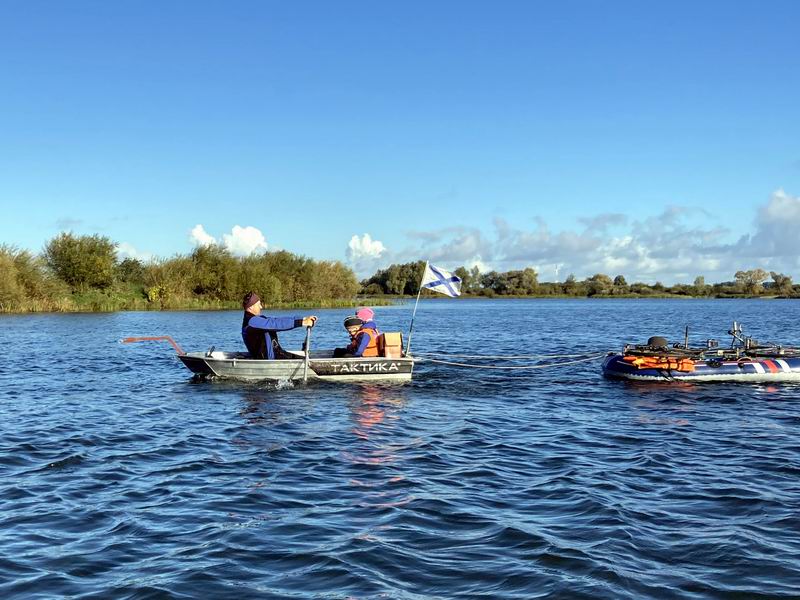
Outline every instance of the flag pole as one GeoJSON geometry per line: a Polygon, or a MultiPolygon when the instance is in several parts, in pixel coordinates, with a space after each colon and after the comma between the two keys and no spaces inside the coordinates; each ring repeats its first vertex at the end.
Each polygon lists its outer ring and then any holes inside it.
{"type": "Polygon", "coordinates": [[[407,341],[405,355],[409,354],[414,321],[421,293],[422,285],[422,281],[424,278],[428,268],[428,261],[426,261],[419,287],[418,293],[415,304],[410,325],[408,339],[407,341]]]}

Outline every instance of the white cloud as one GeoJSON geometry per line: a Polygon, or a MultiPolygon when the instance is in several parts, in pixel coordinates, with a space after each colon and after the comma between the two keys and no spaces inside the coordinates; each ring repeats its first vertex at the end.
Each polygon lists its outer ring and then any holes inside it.
{"type": "Polygon", "coordinates": [[[197,224],[190,232],[190,241],[196,246],[212,245],[217,243],[215,238],[209,235],[201,224],[197,224]]]}
{"type": "Polygon", "coordinates": [[[412,232],[408,234],[414,245],[400,253],[402,257],[398,256],[394,257],[392,262],[407,262],[415,260],[429,260],[438,266],[449,269],[464,266],[469,269],[476,265],[482,273],[492,270],[491,262],[494,257],[493,245],[479,229],[464,227],[448,227],[431,232],[412,232]]]}
{"type": "Polygon", "coordinates": [[[492,267],[487,263],[483,261],[480,255],[477,255],[472,258],[465,261],[463,266],[468,270],[470,270],[476,266],[478,268],[479,272],[484,273],[491,271],[492,267]]]}
{"type": "Polygon", "coordinates": [[[481,270],[492,268],[501,271],[528,267],[541,268],[542,280],[563,279],[572,272],[580,279],[599,272],[614,276],[622,273],[628,281],[690,282],[698,275],[705,275],[708,281],[729,281],[737,270],[760,267],[796,276],[800,261],[800,197],[794,197],[779,189],[756,212],[753,230],[736,241],[730,241],[731,231],[721,224],[723,220],[698,207],[667,206],[659,214],[635,221],[620,214],[600,214],[583,218],[574,227],[555,232],[539,217],[531,229],[520,228],[502,219],[495,219],[493,232],[487,234],[479,230],[461,227],[429,232],[412,232],[408,234],[411,245],[402,252],[391,257],[394,263],[428,258],[447,268],[477,264],[481,270]]]}
{"type": "MultiPolygon", "coordinates": [[[[257,228],[250,226],[242,227],[237,225],[232,228],[231,234],[223,234],[222,239],[222,245],[229,250],[232,254],[240,256],[246,256],[256,251],[263,251],[267,250],[268,246],[267,242],[262,232],[257,228]]],[[[218,242],[216,238],[207,233],[202,225],[198,224],[190,231],[190,239],[195,246],[201,246],[217,244],[218,242]]]]}
{"type": "Polygon", "coordinates": [[[782,188],[772,194],[766,205],[760,207],[755,222],[756,230],[748,241],[748,254],[752,256],[796,257],[800,252],[800,238],[797,233],[800,229],[800,197],[793,197],[786,193],[782,188]]]}
{"type": "Polygon", "coordinates": [[[371,275],[378,269],[381,264],[381,259],[387,255],[387,249],[381,241],[377,240],[373,240],[370,234],[364,233],[360,238],[357,234],[352,236],[345,252],[348,263],[360,277],[371,275]]]}
{"type": "Polygon", "coordinates": [[[137,250],[134,246],[127,242],[122,242],[117,245],[116,251],[119,261],[128,258],[136,259],[142,261],[148,261],[153,258],[153,254],[148,252],[142,252],[137,250]]]}
{"type": "Polygon", "coordinates": [[[231,234],[223,234],[223,245],[230,250],[234,255],[245,256],[249,255],[258,250],[265,251],[268,247],[265,237],[260,230],[252,226],[242,227],[238,225],[233,227],[231,234]]]}
{"type": "Polygon", "coordinates": [[[374,259],[379,257],[386,251],[386,247],[379,240],[373,240],[369,233],[364,233],[361,238],[357,235],[353,235],[350,240],[346,251],[347,259],[351,262],[366,258],[374,259]]]}

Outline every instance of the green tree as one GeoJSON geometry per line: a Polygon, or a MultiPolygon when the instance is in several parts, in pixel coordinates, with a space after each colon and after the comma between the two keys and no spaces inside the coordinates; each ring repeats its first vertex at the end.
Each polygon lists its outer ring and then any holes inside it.
{"type": "Polygon", "coordinates": [[[407,276],[400,267],[399,265],[392,265],[389,269],[388,276],[385,283],[387,293],[400,295],[403,294],[407,283],[407,276]]]}
{"type": "Polygon", "coordinates": [[[602,295],[608,294],[611,290],[613,286],[613,281],[609,276],[601,273],[597,273],[585,281],[587,291],[589,296],[602,295]]]}
{"type": "Polygon", "coordinates": [[[190,255],[193,271],[193,293],[213,298],[219,300],[231,300],[235,297],[234,279],[237,263],[228,249],[220,245],[212,245],[197,246],[190,255]]]}
{"type": "Polygon", "coordinates": [[[694,294],[695,288],[687,284],[681,284],[679,283],[672,286],[668,290],[671,294],[690,296],[694,294]]]}
{"type": "Polygon", "coordinates": [[[308,266],[311,280],[309,286],[311,300],[318,301],[329,299],[351,299],[358,293],[359,285],[352,270],[337,261],[312,261],[308,266]]]}
{"type": "Polygon", "coordinates": [[[516,295],[524,295],[527,293],[524,288],[523,283],[523,272],[518,270],[510,271],[501,274],[501,276],[506,282],[506,293],[516,295]]]}
{"type": "Polygon", "coordinates": [[[773,287],[780,295],[785,296],[791,295],[793,291],[792,277],[787,275],[771,271],[770,275],[773,281],[773,287]]]}
{"type": "Polygon", "coordinates": [[[194,267],[189,257],[179,255],[168,259],[159,259],[152,261],[145,266],[144,282],[144,289],[145,295],[149,302],[158,303],[164,308],[177,305],[183,300],[191,297],[193,293],[192,289],[194,280],[194,267]]]}
{"type": "Polygon", "coordinates": [[[11,250],[4,247],[0,247],[0,311],[14,310],[24,299],[24,291],[18,281],[16,268],[13,255],[11,250]]]}
{"type": "Polygon", "coordinates": [[[574,274],[570,273],[564,282],[563,286],[563,290],[565,294],[572,296],[580,295],[578,294],[579,285],[574,274]]]}
{"type": "Polygon", "coordinates": [[[128,257],[118,264],[116,268],[116,276],[119,281],[131,283],[143,283],[144,275],[145,270],[144,265],[140,260],[128,257]]]}
{"type": "Polygon", "coordinates": [[[33,301],[41,305],[46,306],[65,298],[71,294],[68,286],[51,272],[42,258],[26,250],[22,250],[9,246],[0,245],[0,256],[5,256],[13,261],[13,268],[6,273],[3,269],[0,273],[5,273],[9,276],[13,273],[17,285],[24,296],[24,300],[33,301]]]}
{"type": "Polygon", "coordinates": [[[59,278],[71,287],[75,291],[85,291],[91,288],[103,289],[109,287],[113,282],[116,260],[115,250],[117,245],[107,237],[98,235],[86,236],[76,236],[71,233],[61,233],[46,244],[44,250],[44,257],[48,265],[59,278]]]}
{"type": "Polygon", "coordinates": [[[469,270],[462,266],[456,269],[453,273],[462,280],[461,291],[464,294],[476,294],[480,292],[481,286],[481,274],[478,267],[474,266],[469,270]]]}
{"type": "Polygon", "coordinates": [[[491,295],[499,294],[503,295],[509,293],[509,283],[507,275],[493,270],[482,275],[481,280],[481,284],[484,289],[492,290],[493,294],[491,295]]]}
{"type": "Polygon", "coordinates": [[[266,306],[279,304],[283,301],[281,280],[267,269],[267,262],[263,255],[252,254],[241,260],[237,273],[237,290],[235,297],[238,301],[247,291],[255,291],[259,295],[266,306]]]}
{"type": "Polygon", "coordinates": [[[618,295],[628,293],[629,289],[627,282],[624,276],[620,274],[615,277],[613,281],[612,294],[616,294],[618,295]]]}
{"type": "Polygon", "coordinates": [[[652,287],[642,282],[635,282],[629,285],[630,292],[637,294],[641,296],[649,296],[653,294],[653,290],[652,287]]]}
{"type": "MultiPolygon", "coordinates": [[[[367,289],[375,290],[374,285],[380,286],[385,294],[394,294],[417,295],[426,264],[423,260],[410,263],[394,264],[385,269],[380,270],[367,279],[361,282],[361,288],[366,294],[367,289]]],[[[424,289],[422,294],[436,294],[424,289]]],[[[463,274],[464,270],[456,270],[457,275],[463,274]]],[[[470,284],[474,285],[474,278],[470,284]]]]}
{"type": "Polygon", "coordinates": [[[455,269],[454,274],[461,279],[461,290],[462,294],[470,293],[472,289],[473,282],[472,281],[470,273],[465,267],[461,266],[455,269]]]}
{"type": "Polygon", "coordinates": [[[704,276],[697,276],[694,280],[693,285],[693,289],[692,294],[696,296],[704,296],[708,295],[709,288],[706,284],[704,276]]]}
{"type": "Polygon", "coordinates": [[[362,289],[364,294],[371,295],[383,295],[384,293],[383,287],[376,283],[368,283],[362,282],[362,289]]]}
{"type": "Polygon", "coordinates": [[[530,267],[523,269],[519,282],[519,287],[524,295],[532,295],[536,293],[538,288],[538,274],[536,270],[530,267]]]}
{"type": "Polygon", "coordinates": [[[737,285],[744,293],[754,295],[759,294],[763,289],[763,283],[769,276],[765,270],[759,268],[746,271],[737,271],[735,274],[735,280],[737,285]]]}
{"type": "Polygon", "coordinates": [[[478,293],[481,288],[481,274],[480,270],[477,265],[470,268],[470,293],[478,293]]]}
{"type": "Polygon", "coordinates": [[[418,261],[403,265],[404,272],[406,280],[406,285],[404,291],[405,295],[415,295],[419,290],[422,279],[425,269],[425,261],[418,261]]]}

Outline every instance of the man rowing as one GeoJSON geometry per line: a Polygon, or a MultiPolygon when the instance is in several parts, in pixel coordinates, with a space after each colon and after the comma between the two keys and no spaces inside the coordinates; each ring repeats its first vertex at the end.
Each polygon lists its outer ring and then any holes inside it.
{"type": "Polygon", "coordinates": [[[300,327],[313,327],[317,319],[317,316],[295,317],[270,317],[261,315],[262,305],[260,297],[254,292],[248,292],[243,299],[243,305],[244,313],[242,325],[242,338],[252,358],[274,360],[279,359],[298,358],[284,351],[278,341],[277,332],[289,330],[300,327]]]}

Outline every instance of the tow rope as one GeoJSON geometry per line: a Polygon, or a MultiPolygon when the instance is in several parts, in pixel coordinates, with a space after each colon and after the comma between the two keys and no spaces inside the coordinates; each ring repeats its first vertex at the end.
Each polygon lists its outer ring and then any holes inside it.
{"type": "Polygon", "coordinates": [[[607,356],[608,352],[597,352],[576,354],[526,355],[478,355],[434,354],[430,353],[414,354],[414,358],[420,362],[427,362],[462,368],[501,370],[529,370],[542,369],[565,366],[573,364],[596,361],[607,356]],[[444,360],[452,358],[498,360],[535,360],[535,364],[513,365],[490,365],[444,360]],[[542,364],[542,360],[571,359],[542,364]]]}

